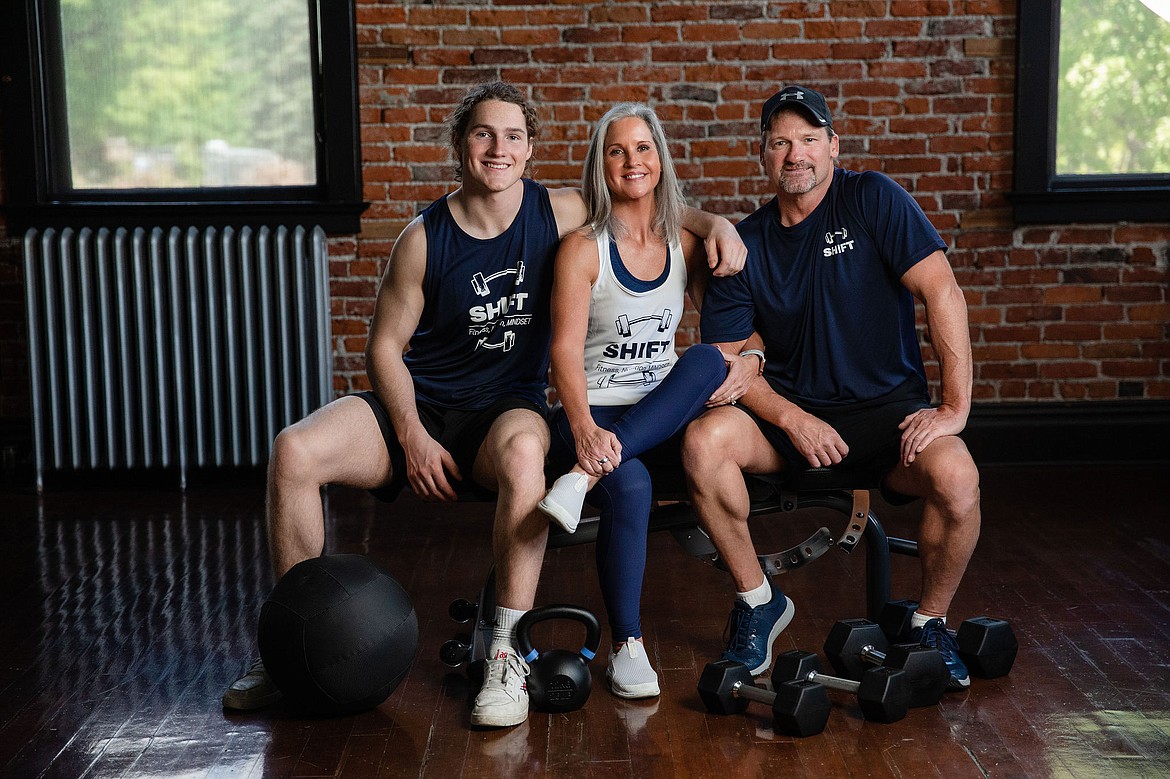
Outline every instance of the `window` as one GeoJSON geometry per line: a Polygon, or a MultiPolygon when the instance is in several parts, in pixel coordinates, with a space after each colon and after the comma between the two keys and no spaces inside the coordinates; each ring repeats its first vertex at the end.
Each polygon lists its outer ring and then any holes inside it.
{"type": "Polygon", "coordinates": [[[5,210],[11,231],[37,226],[163,223],[203,225],[249,222],[313,222],[332,232],[356,232],[361,211],[353,0],[270,0],[264,3],[239,3],[232,0],[13,0],[0,9],[5,165],[5,210]]]}
{"type": "Polygon", "coordinates": [[[1140,221],[1170,221],[1170,60],[1170,2],[1162,0],[1020,0],[1019,24],[1014,189],[1011,197],[1017,222],[1140,221]]]}

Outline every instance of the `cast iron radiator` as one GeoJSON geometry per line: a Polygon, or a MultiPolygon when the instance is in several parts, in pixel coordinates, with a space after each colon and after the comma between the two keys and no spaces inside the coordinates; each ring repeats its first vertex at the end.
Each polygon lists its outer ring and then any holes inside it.
{"type": "Polygon", "coordinates": [[[263,465],[277,432],[331,399],[331,350],[326,237],[321,227],[235,227],[28,230],[23,245],[37,492],[47,470],[176,468],[182,490],[191,468],[263,465]]]}

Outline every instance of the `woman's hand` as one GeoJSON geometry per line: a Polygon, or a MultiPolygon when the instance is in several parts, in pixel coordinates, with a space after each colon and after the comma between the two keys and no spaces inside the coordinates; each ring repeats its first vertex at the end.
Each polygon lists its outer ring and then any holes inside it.
{"type": "Polygon", "coordinates": [[[734,357],[725,359],[728,369],[728,374],[723,382],[709,398],[705,405],[709,408],[725,405],[733,405],[743,397],[752,381],[758,376],[759,368],[758,358],[749,355],[748,357],[734,357]]]}
{"type": "Polygon", "coordinates": [[[599,478],[613,471],[621,463],[621,443],[613,432],[594,426],[580,435],[574,432],[578,462],[581,467],[588,475],[599,478]]]}

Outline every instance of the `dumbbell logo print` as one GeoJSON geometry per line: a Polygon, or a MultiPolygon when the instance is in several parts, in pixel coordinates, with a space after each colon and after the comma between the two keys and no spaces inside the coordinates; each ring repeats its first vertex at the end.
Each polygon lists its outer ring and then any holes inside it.
{"type": "MultiPolygon", "coordinates": [[[[507,353],[515,346],[517,337],[516,331],[509,329],[503,331],[502,338],[495,340],[493,335],[513,307],[523,308],[523,301],[528,295],[524,293],[515,293],[501,297],[498,304],[486,304],[472,309],[473,320],[495,320],[490,330],[476,341],[475,349],[500,350],[507,353]]],[[[516,290],[525,278],[525,266],[523,261],[518,261],[516,267],[502,270],[486,275],[482,272],[476,272],[471,279],[472,288],[479,297],[488,297],[491,293],[489,283],[497,279],[511,277],[512,288],[516,290]]]]}
{"type": "Polygon", "coordinates": [[[663,313],[659,315],[652,314],[633,319],[629,319],[627,315],[623,314],[618,317],[615,322],[618,333],[624,337],[630,337],[633,333],[632,325],[638,324],[644,321],[657,321],[657,332],[664,332],[668,329],[672,320],[672,313],[671,309],[664,309],[663,313]]]}

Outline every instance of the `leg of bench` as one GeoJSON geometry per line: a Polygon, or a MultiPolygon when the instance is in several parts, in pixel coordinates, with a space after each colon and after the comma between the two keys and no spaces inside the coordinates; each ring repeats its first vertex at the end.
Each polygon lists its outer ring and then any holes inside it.
{"type": "Polygon", "coordinates": [[[866,541],[866,578],[867,610],[870,621],[877,622],[883,607],[890,597],[890,548],[887,536],[877,517],[870,513],[864,534],[866,541]]]}
{"type": "MultiPolygon", "coordinates": [[[[486,657],[491,643],[494,626],[496,607],[496,569],[494,563],[490,569],[480,593],[475,624],[472,633],[472,644],[469,659],[469,666],[478,663],[482,664],[486,657]]],[[[473,676],[480,673],[478,668],[472,671],[473,676]]]]}

